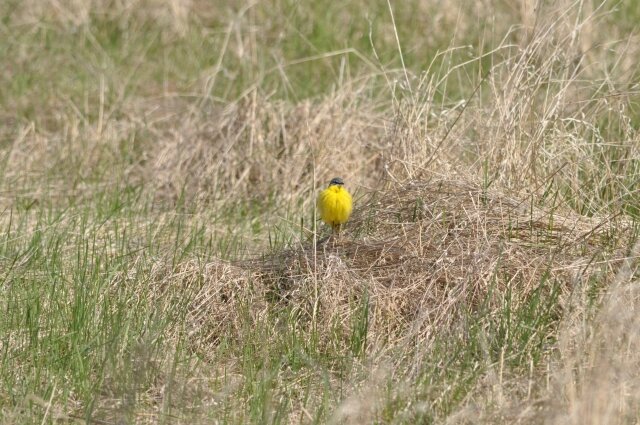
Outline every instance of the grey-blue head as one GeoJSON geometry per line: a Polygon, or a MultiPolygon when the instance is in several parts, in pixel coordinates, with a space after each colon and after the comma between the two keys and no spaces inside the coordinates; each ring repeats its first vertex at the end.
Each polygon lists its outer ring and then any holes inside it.
{"type": "Polygon", "coordinates": [[[343,178],[335,177],[330,182],[329,186],[336,185],[342,186],[344,185],[344,181],[341,179],[343,178]]]}

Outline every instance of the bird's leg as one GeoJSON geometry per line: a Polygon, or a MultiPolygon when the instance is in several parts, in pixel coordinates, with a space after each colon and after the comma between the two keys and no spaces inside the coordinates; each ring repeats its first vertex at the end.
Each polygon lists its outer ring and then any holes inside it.
{"type": "Polygon", "coordinates": [[[333,235],[334,242],[338,242],[340,239],[341,224],[334,224],[333,227],[333,232],[332,237],[333,235]]]}

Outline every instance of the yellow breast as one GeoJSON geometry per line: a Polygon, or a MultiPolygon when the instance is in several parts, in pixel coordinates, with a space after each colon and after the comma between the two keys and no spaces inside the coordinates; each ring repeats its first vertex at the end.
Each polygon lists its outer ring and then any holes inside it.
{"type": "Polygon", "coordinates": [[[348,219],[352,211],[352,198],[348,191],[342,187],[337,185],[330,186],[319,194],[317,204],[321,219],[329,225],[334,226],[345,223],[348,219]]]}

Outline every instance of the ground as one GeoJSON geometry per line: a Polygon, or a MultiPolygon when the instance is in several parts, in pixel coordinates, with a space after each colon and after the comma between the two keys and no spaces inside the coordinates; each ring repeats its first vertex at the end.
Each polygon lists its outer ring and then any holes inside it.
{"type": "Polygon", "coordinates": [[[129,0],[7,1],[0,3],[0,321],[0,422],[4,424],[251,423],[505,423],[637,423],[640,419],[640,279],[640,142],[638,104],[639,6],[632,2],[468,2],[461,0],[258,2],[129,0]],[[331,230],[317,219],[316,194],[338,175],[354,196],[354,213],[339,238],[329,238],[331,230]]]}

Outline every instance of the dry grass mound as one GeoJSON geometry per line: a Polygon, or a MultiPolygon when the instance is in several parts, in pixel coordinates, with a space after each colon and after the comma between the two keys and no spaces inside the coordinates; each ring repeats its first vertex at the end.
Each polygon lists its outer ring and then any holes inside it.
{"type": "MultiPolygon", "coordinates": [[[[444,361],[430,351],[444,338],[455,338],[469,331],[468,319],[481,310],[499,316],[507,303],[514,312],[534,299],[551,300],[552,328],[549,332],[545,357],[525,377],[520,369],[510,372],[502,359],[498,365],[487,359],[488,372],[479,379],[458,412],[446,413],[455,422],[480,418],[487,423],[533,419],[540,413],[550,420],[577,423],[571,418],[593,413],[607,419],[619,415],[604,405],[585,406],[595,401],[601,404],[611,400],[589,382],[602,379],[609,392],[637,383],[623,368],[637,363],[637,356],[624,355],[618,336],[635,346],[637,339],[615,311],[634,305],[635,287],[626,284],[634,275],[634,256],[627,253],[632,233],[627,223],[618,217],[583,217],[547,198],[489,189],[465,179],[434,179],[390,184],[362,199],[345,233],[338,239],[316,237],[265,257],[233,262],[217,260],[203,264],[190,260],[170,267],[164,261],[152,272],[150,293],[158,301],[184,304],[186,328],[174,329],[192,352],[215,368],[217,348],[232,341],[239,346],[256,346],[250,338],[259,328],[263,338],[258,345],[278,344],[279,328],[296,329],[304,344],[319,344],[319,351],[338,356],[361,356],[365,363],[353,370],[351,396],[335,412],[336,420],[358,421],[384,417],[385,392],[368,393],[367,386],[400,379],[392,395],[398,400],[420,398],[410,388],[421,363],[444,361]],[[591,300],[604,305],[597,329],[584,325],[592,320],[591,300]],[[592,370],[589,362],[599,363],[600,370],[592,370]],[[610,294],[603,298],[596,291],[610,294]]],[[[344,370],[338,363],[329,367],[331,381],[338,383],[344,370]]],[[[623,416],[629,414],[637,400],[625,397],[623,416]]],[[[226,364],[227,371],[242,376],[241,364],[226,364]]],[[[321,394],[304,386],[295,390],[321,398],[321,394]]],[[[450,391],[435,384],[419,391],[450,391]]],[[[437,400],[428,409],[439,409],[437,400]]]]}
{"type": "Polygon", "coordinates": [[[622,252],[612,253],[624,245],[622,236],[612,243],[607,233],[610,226],[623,226],[608,219],[585,218],[569,211],[539,205],[531,198],[516,198],[463,180],[435,180],[420,182],[409,182],[372,194],[366,202],[359,206],[347,232],[339,240],[329,239],[304,242],[301,246],[270,257],[233,264],[217,263],[204,266],[185,264],[179,273],[185,281],[199,284],[199,291],[189,308],[194,328],[208,336],[200,342],[216,343],[219,336],[237,333],[235,316],[247,313],[257,320],[272,308],[292,306],[302,327],[318,326],[328,340],[339,329],[348,343],[354,321],[361,311],[353,307],[368,303],[368,342],[392,342],[416,338],[423,340],[438,330],[454,328],[464,314],[482,304],[491,309],[499,307],[507,293],[512,295],[515,308],[535,292],[548,292],[558,288],[566,295],[570,294],[577,279],[586,280],[609,273],[614,265],[610,260],[603,268],[599,260],[604,256],[622,257],[622,252]]]}

